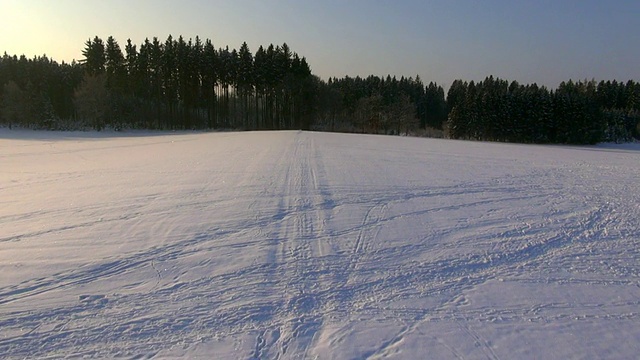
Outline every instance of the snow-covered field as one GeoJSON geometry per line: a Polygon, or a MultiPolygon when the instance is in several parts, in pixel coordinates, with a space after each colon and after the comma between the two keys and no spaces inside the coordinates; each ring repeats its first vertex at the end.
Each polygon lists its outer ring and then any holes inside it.
{"type": "Polygon", "coordinates": [[[505,359],[636,358],[640,350],[640,147],[583,147],[535,146],[392,137],[301,132],[95,134],[0,130],[0,358],[80,357],[278,359],[339,359],[384,358],[505,359]]]}

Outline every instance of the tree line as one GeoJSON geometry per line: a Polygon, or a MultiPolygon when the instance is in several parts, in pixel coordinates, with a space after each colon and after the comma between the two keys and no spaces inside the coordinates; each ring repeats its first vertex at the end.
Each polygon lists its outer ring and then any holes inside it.
{"type": "Polygon", "coordinates": [[[478,83],[456,80],[449,89],[447,98],[448,112],[447,130],[451,138],[528,143],[558,143],[591,144],[604,141],[623,142],[638,138],[640,122],[640,84],[633,81],[622,83],[615,81],[602,81],[598,83],[592,80],[562,82],[554,92],[536,84],[524,85],[490,77],[478,83]]]}
{"type": "Polygon", "coordinates": [[[198,37],[187,41],[181,36],[176,39],[170,36],[162,43],[156,38],[144,41],[139,48],[127,40],[124,53],[115,39],[110,36],[105,43],[98,37],[87,41],[83,52],[84,58],[80,65],[85,69],[85,79],[76,92],[77,115],[96,124],[96,128],[109,127],[133,127],[157,129],[206,129],[223,128],[246,129],[282,129],[308,126],[311,115],[310,91],[314,80],[305,58],[301,58],[285,44],[265,48],[260,46],[254,56],[245,42],[238,50],[227,47],[216,49],[210,40],[201,41],[198,37]],[[96,113],[94,104],[99,101],[103,111],[96,113]]]}
{"type": "Polygon", "coordinates": [[[24,56],[10,56],[5,53],[0,60],[0,126],[16,126],[34,128],[52,128],[57,125],[51,122],[55,119],[70,119],[75,118],[76,114],[74,102],[74,94],[83,79],[83,69],[76,63],[69,64],[63,63],[59,64],[45,56],[28,59],[24,56]]]}
{"type": "Polygon", "coordinates": [[[427,127],[434,129],[442,129],[443,124],[447,119],[445,96],[444,88],[432,82],[425,86],[419,76],[398,79],[388,75],[385,79],[374,75],[365,78],[355,77],[331,78],[320,87],[319,99],[321,103],[318,107],[314,125],[319,129],[333,131],[351,131],[388,134],[410,134],[427,127]]]}
{"type": "Polygon", "coordinates": [[[433,82],[425,85],[419,77],[357,77],[331,78],[325,81],[313,75],[309,64],[286,44],[261,46],[253,54],[245,42],[238,49],[216,48],[211,40],[175,38],[170,36],[164,41],[154,38],[136,46],[128,39],[123,49],[111,35],[105,42],[97,36],[85,42],[82,61],[60,64],[45,56],[30,58],[6,55],[0,57],[0,126],[61,130],[82,129],[230,129],[249,130],[272,129],[309,129],[386,134],[421,134],[428,130],[433,134],[459,139],[539,143],[593,143],[601,141],[627,141],[639,136],[640,86],[637,82],[595,81],[562,82],[555,91],[533,84],[524,85],[490,76],[479,83],[455,80],[445,95],[443,87],[433,82]]]}

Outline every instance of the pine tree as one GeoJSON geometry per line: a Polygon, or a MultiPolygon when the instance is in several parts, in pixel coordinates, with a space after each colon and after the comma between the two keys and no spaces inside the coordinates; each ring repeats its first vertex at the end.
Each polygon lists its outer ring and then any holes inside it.
{"type": "MultiPolygon", "coordinates": [[[[237,85],[241,103],[242,127],[246,129],[250,128],[249,119],[249,98],[253,91],[254,77],[254,71],[253,56],[250,51],[246,42],[243,42],[238,53],[237,85]]],[[[253,128],[256,126],[250,126],[253,128]]]]}
{"type": "Polygon", "coordinates": [[[165,102],[165,78],[163,58],[164,58],[164,49],[158,38],[154,37],[151,43],[146,42],[149,49],[149,69],[148,88],[150,92],[151,101],[155,104],[155,115],[156,121],[155,128],[159,129],[168,127],[168,121],[164,113],[163,109],[166,109],[165,102]]]}
{"type": "Polygon", "coordinates": [[[203,50],[203,60],[201,64],[202,83],[203,89],[202,93],[206,95],[207,119],[207,127],[212,128],[217,127],[217,114],[216,110],[217,100],[217,96],[216,87],[218,83],[218,54],[212,42],[208,38],[205,42],[203,50]]]}
{"type": "Polygon", "coordinates": [[[426,109],[425,110],[425,120],[423,126],[426,126],[437,129],[442,129],[443,124],[446,120],[446,105],[444,92],[443,88],[439,86],[434,82],[430,82],[428,86],[425,89],[424,101],[426,109]]]}
{"type": "Polygon", "coordinates": [[[96,36],[93,40],[89,39],[85,44],[85,48],[82,53],[85,59],[80,62],[85,66],[85,71],[90,75],[99,75],[104,73],[106,61],[105,48],[103,40],[96,36]]]}
{"type": "Polygon", "coordinates": [[[254,95],[255,103],[255,117],[256,128],[261,129],[266,128],[265,120],[266,118],[265,113],[266,109],[265,102],[265,95],[267,84],[267,53],[261,45],[256,52],[254,58],[253,68],[255,97],[254,95]]]}
{"type": "Polygon", "coordinates": [[[120,47],[116,40],[110,35],[107,40],[105,51],[105,68],[107,76],[107,88],[121,90],[123,89],[126,74],[125,59],[120,47]]]}
{"type": "Polygon", "coordinates": [[[132,45],[131,39],[128,39],[125,48],[126,57],[125,59],[126,77],[126,81],[125,90],[128,96],[134,96],[135,90],[140,82],[140,75],[138,69],[138,53],[136,45],[132,45]]]}
{"type": "Polygon", "coordinates": [[[176,129],[180,127],[177,120],[178,81],[176,51],[176,46],[174,41],[172,35],[169,35],[163,46],[161,54],[162,74],[161,74],[164,103],[167,113],[167,122],[170,129],[176,129]]]}

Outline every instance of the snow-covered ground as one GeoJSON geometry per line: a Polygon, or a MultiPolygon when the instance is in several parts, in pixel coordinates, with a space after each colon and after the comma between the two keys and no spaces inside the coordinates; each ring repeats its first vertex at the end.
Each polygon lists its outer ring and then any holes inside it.
{"type": "Polygon", "coordinates": [[[504,359],[635,358],[640,352],[640,147],[578,147],[515,145],[409,138],[301,132],[95,134],[0,130],[0,353],[2,358],[84,357],[278,359],[444,358],[471,359],[504,359]]]}

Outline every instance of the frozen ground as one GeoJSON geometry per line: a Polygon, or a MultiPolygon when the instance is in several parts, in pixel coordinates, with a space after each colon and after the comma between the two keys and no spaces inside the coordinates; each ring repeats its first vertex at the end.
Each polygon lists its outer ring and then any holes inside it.
{"type": "Polygon", "coordinates": [[[392,137],[294,132],[139,134],[52,133],[0,130],[0,352],[3,358],[81,357],[279,359],[342,359],[383,358],[506,359],[635,358],[640,352],[640,148],[634,147],[584,147],[532,146],[392,137]]]}

